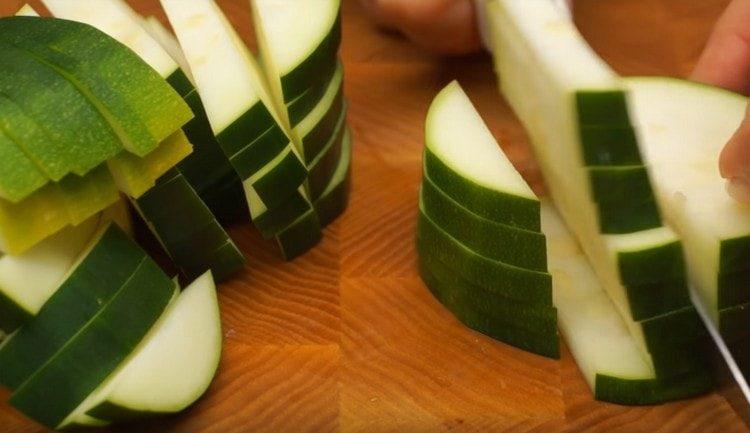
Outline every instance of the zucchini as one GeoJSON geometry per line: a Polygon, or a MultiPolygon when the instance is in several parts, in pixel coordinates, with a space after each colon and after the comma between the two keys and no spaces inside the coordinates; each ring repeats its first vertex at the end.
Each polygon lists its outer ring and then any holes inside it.
{"type": "MultiPolygon", "coordinates": [[[[144,258],[127,281],[117,288],[109,299],[99,306],[97,313],[81,326],[75,335],[71,338],[27,379],[15,389],[9,400],[10,404],[30,418],[50,428],[64,427],[68,417],[136,348],[165,310],[172,299],[177,295],[178,288],[151,259],[144,258]]],[[[13,343],[27,327],[23,327],[7,344],[13,343]]],[[[10,346],[2,348],[9,350],[10,346]]]]}
{"type": "Polygon", "coordinates": [[[423,178],[420,194],[426,213],[451,236],[478,254],[512,265],[538,271],[546,271],[546,245],[544,235],[538,232],[520,229],[502,224],[479,216],[471,212],[446,194],[432,182],[426,173],[423,178]]]}
{"type": "MultiPolygon", "coordinates": [[[[553,276],[554,303],[557,308],[560,327],[567,344],[596,399],[613,403],[635,405],[655,404],[671,400],[689,397],[709,391],[713,385],[708,367],[696,368],[666,379],[656,375],[651,354],[643,351],[603,288],[591,266],[560,218],[552,207],[545,204],[542,208],[542,227],[547,239],[550,272],[553,276]]],[[[692,352],[682,354],[689,358],[700,349],[693,345],[692,352]]]]}
{"type": "Polygon", "coordinates": [[[314,99],[319,92],[309,92],[303,96],[308,89],[329,81],[336,68],[336,60],[341,39],[341,22],[340,18],[341,0],[316,0],[310,4],[302,1],[254,0],[251,3],[255,31],[267,77],[280,108],[301,96],[314,99]]]}
{"type": "Polygon", "coordinates": [[[193,147],[193,152],[177,165],[207,206],[223,220],[237,220],[247,215],[247,207],[244,203],[242,185],[237,175],[213,134],[199,95],[186,75],[170,54],[148,32],[140,17],[125,3],[119,0],[87,0],[76,2],[61,0],[43,0],[44,4],[56,17],[80,22],[93,26],[129,47],[171,85],[183,98],[196,116],[184,126],[184,130],[193,147]]]}
{"type": "Polygon", "coordinates": [[[555,5],[539,1],[495,0],[488,5],[493,28],[497,29],[494,42],[496,65],[502,90],[530,133],[535,152],[542,165],[550,165],[544,171],[548,178],[555,172],[555,180],[548,179],[548,183],[566,182],[557,189],[574,189],[597,205],[588,204],[577,212],[591,214],[585,218],[604,234],[621,234],[661,227],[660,209],[656,206],[645,167],[640,162],[637,138],[631,123],[627,103],[627,89],[617,75],[591,50],[569,19],[555,5]],[[630,167],[630,175],[641,169],[643,187],[628,202],[616,201],[613,196],[629,187],[627,176],[622,176],[622,167],[630,167]],[[591,188],[600,186],[601,175],[608,171],[610,179],[605,184],[612,192],[612,200],[601,200],[609,194],[591,188]]]}
{"type": "Polygon", "coordinates": [[[280,205],[293,194],[303,182],[307,172],[293,144],[279,122],[273,103],[264,86],[262,75],[254,59],[218,7],[212,0],[198,0],[187,3],[179,0],[162,0],[162,4],[176,33],[188,62],[207,115],[216,138],[243,182],[246,191],[251,188],[266,201],[266,207],[271,208],[280,205]],[[273,193],[267,189],[273,183],[273,193]],[[271,176],[263,181],[262,176],[271,176]]]}
{"type": "Polygon", "coordinates": [[[0,199],[0,251],[9,254],[19,254],[34,246],[39,242],[69,225],[75,225],[114,203],[120,198],[111,175],[103,166],[81,178],[71,173],[59,183],[49,183],[20,202],[13,203],[0,199]]]}
{"type": "Polygon", "coordinates": [[[336,169],[342,154],[345,138],[348,134],[348,130],[346,126],[346,111],[345,107],[340,114],[334,130],[326,144],[319,155],[308,165],[308,175],[306,183],[311,199],[316,200],[324,191],[333,173],[336,169]]]}
{"type": "Polygon", "coordinates": [[[245,261],[242,254],[178,168],[174,168],[159,180],[156,185],[139,199],[133,201],[134,205],[164,249],[181,272],[189,281],[210,270],[215,274],[217,281],[223,281],[241,268],[245,261]]]}
{"type": "Polygon", "coordinates": [[[102,213],[91,217],[77,226],[69,227],[46,239],[20,255],[5,255],[0,257],[0,327],[6,334],[10,334],[36,314],[57,289],[77,263],[78,258],[92,240],[97,230],[105,224],[114,221],[126,232],[130,232],[130,224],[127,206],[121,201],[102,213]]]}
{"type": "Polygon", "coordinates": [[[10,17],[0,20],[0,30],[6,42],[22,49],[36,60],[67,79],[93,104],[118,135],[124,148],[138,156],[145,156],[193,117],[188,107],[170,86],[129,49],[95,28],[71,21],[28,17],[10,17]]]}
{"type": "Polygon", "coordinates": [[[352,142],[351,133],[348,129],[344,137],[342,149],[342,154],[335,171],[333,173],[325,189],[317,200],[313,203],[321,227],[326,227],[342,214],[347,207],[351,188],[351,174],[352,142]]]}
{"type": "Polygon", "coordinates": [[[434,99],[427,114],[425,132],[424,170],[435,184],[449,196],[477,215],[504,224],[535,231],[539,231],[539,201],[520,175],[508,160],[460,86],[454,81],[443,89],[434,99]]]}
{"type": "MultiPolygon", "coordinates": [[[[197,400],[208,388],[216,372],[220,359],[222,343],[221,323],[215,285],[210,273],[206,273],[190,284],[168,308],[139,346],[115,373],[110,377],[76,410],[76,414],[84,413],[97,419],[112,421],[119,421],[150,416],[180,412],[197,400]]],[[[68,419],[78,419],[75,414],[68,419]]]]}
{"type": "MultiPolygon", "coordinates": [[[[636,161],[606,166],[587,166],[583,156],[579,130],[591,127],[624,130],[631,125],[626,86],[589,47],[567,17],[551,3],[541,0],[493,0],[488,5],[491,28],[495,31],[493,48],[501,89],[527,129],[552,197],[589,257],[607,292],[624,318],[638,321],[662,316],[690,305],[682,256],[682,246],[674,231],[664,226],[654,209],[661,211],[646,194],[646,182],[636,161]],[[606,201],[606,191],[597,191],[598,202],[594,200],[593,183],[622,195],[627,187],[618,184],[623,170],[629,173],[641,173],[639,200],[606,201]],[[607,181],[592,182],[592,176],[598,176],[609,171],[607,181]],[[602,231],[602,221],[610,226],[602,231]]],[[[621,143],[622,148],[635,145],[628,131],[621,143]]],[[[602,153],[600,160],[610,158],[602,153]]]]}
{"type": "Polygon", "coordinates": [[[545,272],[534,271],[510,265],[479,255],[452,237],[436,224],[424,210],[423,200],[420,200],[420,208],[417,229],[417,246],[419,251],[430,251],[433,258],[447,265],[449,269],[469,282],[484,288],[490,292],[534,307],[552,307],[552,297],[551,276],[545,272]]]}
{"type": "Polygon", "coordinates": [[[89,322],[96,317],[103,304],[112,299],[120,288],[131,278],[139,267],[150,261],[144,252],[120,229],[113,223],[99,230],[88,250],[81,255],[80,262],[58,289],[39,311],[35,318],[6,341],[0,349],[0,383],[14,390],[25,382],[89,322]]]}
{"type": "Polygon", "coordinates": [[[17,202],[27,197],[47,183],[48,179],[43,173],[39,171],[33,161],[28,158],[21,149],[9,136],[5,134],[2,126],[0,124],[0,161],[4,161],[3,170],[4,175],[0,179],[0,199],[12,202],[17,202]]]}
{"type": "Polygon", "coordinates": [[[343,93],[343,66],[339,63],[335,73],[325,88],[325,92],[320,100],[293,129],[293,134],[301,147],[300,151],[308,165],[322,153],[325,146],[335,132],[340,119],[345,111],[343,93]]]}
{"type": "Polygon", "coordinates": [[[724,181],[720,174],[717,161],[723,145],[736,130],[743,118],[747,102],[745,97],[717,88],[675,79],[655,78],[626,78],[633,100],[633,111],[641,127],[642,142],[646,159],[654,168],[654,183],[657,198],[669,222],[680,234],[684,243],[690,279],[698,294],[700,301],[719,329],[729,338],[733,333],[730,328],[739,329],[738,321],[742,320],[747,328],[748,319],[732,309],[750,302],[750,291],[747,287],[747,276],[750,269],[750,209],[732,199],[724,190],[724,181]]]}

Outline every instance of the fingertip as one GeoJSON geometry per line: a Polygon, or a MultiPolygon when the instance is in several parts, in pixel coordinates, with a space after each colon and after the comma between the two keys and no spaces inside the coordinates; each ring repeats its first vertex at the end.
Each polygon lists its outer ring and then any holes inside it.
{"type": "Polygon", "coordinates": [[[740,203],[746,204],[750,204],[750,179],[738,177],[727,179],[725,186],[727,193],[735,200],[740,203]]]}

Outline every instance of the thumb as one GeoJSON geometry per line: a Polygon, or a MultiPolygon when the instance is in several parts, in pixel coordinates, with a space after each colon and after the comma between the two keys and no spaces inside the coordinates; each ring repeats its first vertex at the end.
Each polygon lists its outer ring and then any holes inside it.
{"type": "Polygon", "coordinates": [[[721,176],[728,180],[727,190],[730,195],[737,200],[744,203],[750,203],[750,105],[748,105],[743,122],[721,152],[719,163],[721,176]]]}

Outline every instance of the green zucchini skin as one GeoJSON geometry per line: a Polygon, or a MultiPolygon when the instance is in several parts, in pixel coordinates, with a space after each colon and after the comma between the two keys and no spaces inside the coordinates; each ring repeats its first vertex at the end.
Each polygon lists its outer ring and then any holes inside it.
{"type": "Polygon", "coordinates": [[[609,126],[579,125],[580,140],[583,150],[585,164],[590,167],[601,166],[638,166],[643,164],[634,129],[631,125],[623,126],[609,126]]]}
{"type": "Polygon", "coordinates": [[[616,204],[625,201],[645,202],[655,200],[652,190],[647,168],[641,164],[636,166],[599,166],[587,168],[593,197],[593,200],[600,204],[600,209],[602,204],[616,204]]]}
{"type": "Polygon", "coordinates": [[[575,93],[575,107],[579,125],[588,126],[592,125],[597,126],[606,126],[611,127],[630,126],[631,124],[627,101],[627,96],[625,92],[621,90],[580,90],[575,93]]]}
{"type": "Polygon", "coordinates": [[[290,102],[286,103],[286,109],[288,114],[291,127],[293,128],[303,120],[307,115],[319,103],[326,91],[328,82],[333,76],[335,69],[330,71],[331,75],[327,77],[321,77],[322,79],[307,89],[307,90],[290,102]]]}
{"type": "Polygon", "coordinates": [[[351,172],[352,150],[353,145],[351,132],[347,129],[343,142],[342,154],[335,172],[332,175],[326,188],[321,195],[314,203],[314,207],[320,223],[323,228],[330,224],[344,212],[348,204],[351,187],[351,172]]]}
{"type": "Polygon", "coordinates": [[[473,284],[483,287],[493,293],[521,302],[526,302],[529,306],[546,307],[552,307],[552,282],[550,274],[516,267],[478,255],[453,238],[439,227],[424,211],[421,204],[417,227],[417,245],[419,251],[431,251],[434,258],[442,262],[451,264],[451,270],[473,284]]]}
{"type": "MultiPolygon", "coordinates": [[[[4,66],[5,72],[0,78],[0,89],[3,94],[0,103],[4,114],[1,121],[3,130],[34,163],[37,168],[50,180],[58,181],[71,172],[83,174],[122,151],[122,144],[93,104],[69,81],[49,66],[44,64],[24,50],[4,42],[0,46],[0,50],[7,61],[4,66]],[[69,108],[70,112],[49,111],[50,101],[57,101],[69,108]]],[[[8,34],[0,26],[0,34],[8,34]]]]}
{"type": "Polygon", "coordinates": [[[532,231],[540,231],[540,202],[526,198],[495,191],[477,184],[461,176],[445,164],[425,146],[424,157],[424,170],[436,185],[450,197],[472,212],[480,216],[496,222],[532,231]]]}
{"type": "Polygon", "coordinates": [[[134,202],[137,208],[174,263],[189,281],[211,270],[217,281],[222,281],[241,269],[244,264],[244,257],[234,244],[211,212],[192,187],[180,170],[175,168],[162,177],[156,186],[134,202]]]}
{"type": "Polygon", "coordinates": [[[0,291],[0,309],[3,313],[0,317],[0,330],[7,335],[19,328],[24,324],[29,322],[33,317],[31,314],[11,299],[6,296],[0,291]]]}
{"type": "Polygon", "coordinates": [[[177,81],[173,86],[176,91],[189,91],[183,97],[193,112],[195,116],[183,129],[193,146],[193,152],[177,165],[180,170],[212,212],[222,223],[230,223],[249,219],[249,212],[244,197],[243,187],[238,175],[220,146],[213,133],[204,108],[197,91],[192,86],[179,68],[175,73],[170,75],[168,82],[177,81]],[[179,80],[175,79],[170,81],[174,76],[183,77],[179,80]],[[193,90],[188,90],[185,86],[189,86],[193,90]]]}
{"type": "Polygon", "coordinates": [[[302,94],[310,87],[316,84],[315,80],[310,77],[321,77],[317,79],[325,83],[329,77],[332,76],[336,68],[338,51],[341,43],[341,13],[339,11],[335,22],[331,30],[318,47],[301,63],[288,73],[281,77],[281,85],[285,103],[289,103],[302,94]]]}
{"type": "Polygon", "coordinates": [[[606,234],[625,234],[632,233],[637,231],[646,230],[662,226],[659,210],[655,200],[648,200],[641,202],[627,202],[603,204],[599,203],[596,204],[598,212],[600,229],[601,233],[606,234]]]}
{"type": "Polygon", "coordinates": [[[658,404],[674,400],[683,399],[703,394],[714,388],[714,382],[707,369],[703,368],[689,372],[670,380],[664,381],[658,379],[638,380],[631,380],[599,374],[596,377],[595,396],[597,400],[626,405],[649,405],[658,404]]]}
{"type": "MultiPolygon", "coordinates": [[[[195,88],[190,80],[181,68],[178,67],[173,73],[169,74],[165,79],[170,86],[184,99],[191,93],[196,90],[195,88]]],[[[190,109],[194,111],[192,106],[190,109]]]]}
{"type": "Polygon", "coordinates": [[[419,252],[419,264],[420,272],[426,284],[439,301],[451,310],[451,302],[455,302],[464,307],[488,315],[492,315],[500,318],[512,327],[526,330],[544,336],[557,336],[557,310],[553,307],[531,307],[522,302],[515,301],[498,295],[467,281],[449,270],[448,266],[433,257],[428,250],[419,252]]]}
{"type": "Polygon", "coordinates": [[[265,205],[267,209],[272,209],[281,205],[285,202],[287,198],[294,194],[298,187],[304,183],[307,177],[308,172],[304,165],[295,152],[290,149],[284,157],[267,173],[250,184],[252,186],[265,205]]]}
{"type": "Polygon", "coordinates": [[[112,38],[90,26],[72,21],[18,16],[5,18],[0,23],[0,33],[7,35],[7,41],[25,49],[58,68],[85,82],[120,123],[126,119],[134,120],[126,127],[127,135],[132,139],[125,147],[137,156],[144,156],[193,117],[190,109],[174,90],[153,70],[134,53],[112,38]],[[146,130],[139,130],[141,124],[146,130]]]}
{"type": "Polygon", "coordinates": [[[47,177],[39,171],[33,161],[30,160],[10,137],[3,132],[7,119],[2,119],[0,126],[0,161],[2,161],[2,172],[6,174],[0,178],[0,199],[16,203],[31,195],[35,191],[43,187],[48,181],[47,177]]]}
{"type": "MultiPolygon", "coordinates": [[[[559,339],[556,326],[556,310],[552,308],[516,310],[516,316],[509,316],[505,314],[517,308],[516,302],[503,299],[494,294],[481,299],[476,291],[467,291],[465,282],[461,287],[453,284],[458,279],[454,276],[445,281],[437,276],[439,265],[431,266],[435,261],[429,257],[429,251],[420,251],[419,268],[421,277],[432,294],[460,321],[468,327],[498,340],[527,351],[555,359],[559,359],[559,339]],[[527,322],[533,318],[539,318],[542,322],[541,327],[534,329],[529,327],[527,322]]],[[[444,271],[442,275],[451,275],[450,271],[444,271]]]]}
{"type": "Polygon", "coordinates": [[[38,370],[11,395],[9,403],[29,417],[50,428],[57,428],[85,399],[92,392],[120,365],[135,348],[162,314],[175,292],[175,285],[150,258],[145,257],[136,270],[107,303],[102,305],[99,312],[57,353],[43,367],[38,370]]]}
{"type": "Polygon", "coordinates": [[[106,230],[93,248],[62,285],[40,310],[35,319],[22,328],[0,348],[0,384],[14,390],[23,383],[50,358],[91,319],[100,311],[102,303],[114,296],[146,258],[146,254],[115,224],[111,224],[106,230]]]}
{"type": "Polygon", "coordinates": [[[298,191],[288,198],[282,205],[267,211],[256,217],[253,222],[265,239],[271,238],[282,231],[310,209],[310,202],[298,191]]]}
{"type": "Polygon", "coordinates": [[[547,271],[547,266],[546,238],[542,233],[520,229],[495,222],[472,213],[439,189],[431,180],[429,176],[424,174],[420,195],[422,199],[426,213],[451,236],[478,254],[515,266],[538,271],[547,271]]]}
{"type": "Polygon", "coordinates": [[[336,170],[343,151],[343,143],[347,131],[346,124],[346,114],[343,110],[340,115],[334,131],[330,137],[328,143],[318,157],[309,164],[308,168],[307,187],[312,201],[316,200],[322,195],[336,170]]]}
{"type": "Polygon", "coordinates": [[[343,91],[343,79],[341,85],[338,90],[330,107],[326,113],[315,126],[312,130],[311,130],[303,137],[301,137],[302,146],[305,161],[309,164],[316,159],[324,151],[326,144],[330,142],[330,138],[336,132],[342,117],[345,116],[346,106],[343,91]]]}
{"type": "Polygon", "coordinates": [[[311,206],[308,211],[282,231],[276,234],[276,240],[284,259],[290,261],[298,257],[306,252],[319,243],[322,237],[321,225],[317,214],[311,206]]]}

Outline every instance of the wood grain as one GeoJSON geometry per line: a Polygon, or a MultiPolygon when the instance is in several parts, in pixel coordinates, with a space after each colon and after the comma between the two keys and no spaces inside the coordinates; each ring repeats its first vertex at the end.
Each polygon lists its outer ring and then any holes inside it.
{"type": "MultiPolygon", "coordinates": [[[[231,228],[231,234],[249,258],[245,271],[220,288],[225,352],[218,375],[206,396],[185,414],[116,428],[116,432],[373,432],[748,432],[718,393],[657,407],[625,407],[595,402],[567,349],[560,361],[549,360],[509,347],[463,327],[430,295],[417,276],[413,243],[425,111],[437,90],[455,78],[461,82],[505,150],[537,192],[544,193],[544,187],[522,128],[497,92],[490,59],[484,55],[454,59],[440,59],[419,51],[398,37],[377,31],[366,19],[355,0],[345,0],[343,52],[350,122],[355,136],[353,195],[348,212],[326,231],[326,239],[314,250],[291,263],[281,262],[273,244],[265,241],[247,224],[231,228]]],[[[727,0],[577,0],[576,21],[595,49],[623,74],[687,75],[701,50],[713,23],[727,0]]],[[[246,0],[225,0],[220,4],[247,43],[254,46],[246,0]]],[[[0,403],[0,433],[27,433],[44,431],[0,403]]],[[[132,0],[140,11],[165,19],[155,0],[132,0]]],[[[0,14],[11,14],[23,0],[2,0],[0,14]]]]}

